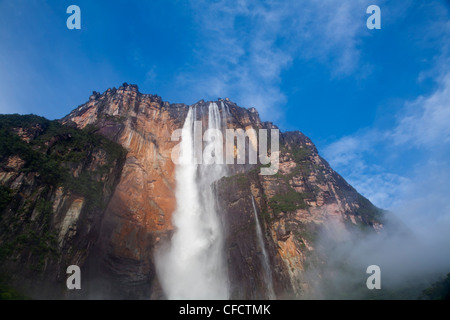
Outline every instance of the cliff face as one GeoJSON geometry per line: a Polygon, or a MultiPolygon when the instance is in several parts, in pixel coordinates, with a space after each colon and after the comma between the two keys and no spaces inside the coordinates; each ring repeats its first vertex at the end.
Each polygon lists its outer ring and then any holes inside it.
{"type": "MultiPolygon", "coordinates": [[[[21,210],[28,199],[37,205],[39,198],[47,199],[52,230],[56,231],[54,247],[63,252],[69,252],[64,259],[56,259],[52,268],[46,265],[42,274],[57,283],[52,286],[64,291],[65,269],[69,261],[83,268],[84,286],[80,296],[88,298],[112,298],[153,299],[164,298],[155,270],[154,252],[159,246],[169,240],[173,231],[172,216],[176,206],[175,191],[175,166],[171,159],[172,148],[179,142],[170,141],[173,131],[182,128],[190,106],[163,102],[159,96],[141,94],[136,86],[125,84],[118,89],[109,89],[102,94],[94,93],[86,104],[80,106],[60,121],[63,127],[78,132],[98,133],[126,149],[126,156],[121,155],[111,162],[110,155],[98,146],[93,147],[92,152],[78,160],[82,165],[75,162],[68,167],[72,176],[83,176],[84,172],[90,172],[107,162],[109,170],[96,175],[96,181],[103,183],[102,193],[98,198],[103,205],[93,209],[86,206],[86,197],[60,186],[46,188],[44,182],[36,183],[36,173],[21,174],[24,159],[13,153],[3,160],[0,181],[4,187],[6,209],[0,209],[9,213],[0,220],[5,229],[12,218],[21,221],[21,210]],[[18,205],[12,199],[19,194],[24,198],[18,205]],[[54,268],[58,270],[56,280],[52,273],[54,268]]],[[[232,298],[256,299],[270,297],[266,273],[261,263],[262,249],[257,240],[255,213],[252,202],[253,196],[261,227],[264,245],[267,252],[274,293],[279,297],[301,297],[308,289],[309,282],[303,277],[308,265],[321,260],[315,254],[315,239],[322,228],[332,226],[342,232],[351,232],[356,227],[378,231],[382,226],[378,221],[378,210],[349,185],[320,157],[311,141],[299,132],[280,134],[280,169],[275,176],[259,176],[259,165],[228,165],[229,175],[214,184],[226,235],[225,247],[232,298]]],[[[270,123],[261,121],[255,109],[244,109],[227,100],[219,100],[220,111],[227,127],[244,129],[277,128],[270,123]]],[[[35,126],[26,130],[20,127],[6,130],[28,144],[41,135],[35,126]]],[[[57,136],[55,144],[40,151],[49,154],[53,148],[67,152],[64,138],[57,136]]],[[[201,101],[196,104],[199,120],[208,122],[207,103],[201,101]]],[[[2,242],[12,234],[22,235],[22,229],[2,231],[2,242]]],[[[42,229],[43,221],[29,218],[36,223],[29,228],[38,230],[42,229]]],[[[14,266],[10,254],[6,265],[14,266]]],[[[26,256],[25,250],[19,258],[26,256]]]]}
{"type": "Polygon", "coordinates": [[[118,145],[99,135],[87,130],[82,131],[35,116],[13,116],[0,116],[0,204],[0,258],[1,276],[7,278],[30,297],[40,297],[57,298],[70,297],[70,293],[65,289],[66,269],[69,265],[83,265],[97,243],[101,221],[106,207],[118,181],[126,152],[118,145]]]}
{"type": "Polygon", "coordinates": [[[145,297],[161,298],[162,294],[157,284],[154,266],[154,247],[162,238],[166,238],[172,229],[172,215],[176,204],[174,194],[175,185],[174,180],[175,166],[171,159],[171,152],[176,143],[171,141],[172,131],[182,127],[188,108],[184,105],[170,105],[162,101],[160,97],[139,93],[136,86],[125,86],[116,89],[111,89],[100,95],[95,93],[87,103],[81,106],[62,120],[63,124],[75,123],[78,128],[93,126],[102,134],[121,145],[128,151],[121,178],[109,203],[102,224],[101,234],[96,253],[90,261],[89,269],[93,271],[90,294],[101,298],[105,292],[111,297],[141,298],[145,297]]]}
{"type": "Polygon", "coordinates": [[[347,233],[358,232],[362,229],[369,231],[380,231],[384,226],[380,223],[382,211],[373,206],[369,201],[360,195],[319,156],[316,149],[310,140],[299,132],[282,133],[280,144],[281,155],[279,172],[272,176],[259,175],[259,169],[254,169],[241,174],[221,179],[216,185],[219,202],[228,228],[226,244],[232,288],[232,297],[238,299],[264,299],[269,298],[264,271],[260,263],[262,250],[256,239],[255,211],[252,206],[252,196],[256,205],[256,211],[262,224],[265,245],[270,255],[271,275],[276,296],[280,298],[300,298],[310,293],[312,279],[305,277],[306,270],[314,268],[320,269],[326,258],[315,252],[319,235],[323,232],[333,235],[335,242],[344,239],[347,233]]]}

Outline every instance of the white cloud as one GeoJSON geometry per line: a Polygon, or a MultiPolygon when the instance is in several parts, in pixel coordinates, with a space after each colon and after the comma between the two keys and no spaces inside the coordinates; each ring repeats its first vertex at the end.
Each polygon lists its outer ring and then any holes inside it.
{"type": "Polygon", "coordinates": [[[450,73],[443,76],[438,90],[428,97],[420,97],[415,101],[407,105],[405,113],[400,120],[399,124],[390,135],[396,144],[410,144],[416,146],[430,147],[441,146],[450,142],[450,73]]]}
{"type": "Polygon", "coordinates": [[[213,2],[195,0],[191,4],[201,37],[196,50],[198,60],[188,67],[177,79],[177,84],[185,87],[192,94],[202,98],[207,94],[214,96],[229,96],[245,107],[256,107],[263,118],[274,120],[281,115],[280,106],[286,102],[286,96],[280,89],[282,72],[290,67],[295,59],[310,60],[329,65],[331,75],[348,75],[355,71],[359,61],[359,52],[357,48],[357,38],[363,34],[365,19],[364,0],[340,2],[330,0],[322,1],[270,1],[240,0],[228,1],[222,0],[213,2]],[[201,70],[209,69],[207,74],[196,72],[200,64],[201,70]]]}
{"type": "Polygon", "coordinates": [[[158,76],[158,75],[156,71],[156,67],[154,66],[147,71],[145,75],[145,79],[144,83],[148,84],[148,83],[152,84],[157,80],[158,76]]]}
{"type": "Polygon", "coordinates": [[[444,225],[450,226],[450,202],[448,196],[450,193],[450,172],[448,162],[445,160],[438,162],[432,160],[428,161],[416,171],[414,178],[408,185],[403,198],[393,209],[396,214],[401,217],[403,221],[412,226],[417,230],[424,232],[428,229],[444,225]]]}
{"type": "MultiPolygon", "coordinates": [[[[444,17],[436,20],[421,30],[426,41],[435,41],[441,47],[440,54],[433,58],[435,66],[428,70],[423,71],[418,78],[419,82],[429,77],[436,83],[435,89],[427,95],[418,96],[415,100],[404,103],[402,110],[396,116],[396,122],[393,128],[382,130],[373,127],[342,138],[326,147],[324,151],[327,159],[353,186],[377,205],[386,208],[394,209],[399,212],[403,212],[408,203],[418,203],[429,204],[429,208],[434,207],[432,203],[442,202],[431,199],[436,195],[441,195],[443,190],[450,194],[450,179],[437,179],[434,187],[428,181],[430,176],[441,177],[450,176],[450,164],[446,158],[450,153],[450,59],[448,55],[450,47],[450,24],[447,17],[449,9],[436,2],[429,4],[444,17]],[[395,164],[398,172],[386,169],[392,159],[404,161],[402,165],[395,164]],[[381,160],[375,156],[381,153],[384,163],[373,164],[381,160]],[[419,156],[414,159],[410,159],[412,151],[419,156]]],[[[440,209],[434,208],[433,212],[445,212],[450,218],[450,203],[444,195],[442,200],[448,205],[441,205],[440,209]]],[[[403,10],[412,3],[404,3],[404,6],[394,7],[398,10],[403,10]]],[[[408,212],[418,212],[409,207],[408,212]]]]}
{"type": "MultiPolygon", "coordinates": [[[[372,128],[343,138],[325,148],[325,158],[360,192],[367,197],[375,204],[391,211],[396,218],[392,219],[406,228],[396,229],[396,224],[387,223],[387,228],[393,227],[393,232],[367,237],[348,244],[337,246],[333,243],[333,250],[328,256],[331,263],[328,268],[334,272],[337,268],[333,261],[337,261],[339,266],[343,258],[357,271],[371,263],[382,267],[384,288],[387,290],[405,287],[412,291],[411,298],[415,298],[421,294],[420,285],[426,281],[435,281],[435,276],[443,275],[449,271],[450,261],[448,250],[450,243],[449,229],[450,225],[450,166],[448,159],[450,152],[449,136],[450,84],[450,64],[445,63],[446,59],[440,59],[439,63],[441,75],[434,75],[438,85],[434,91],[405,104],[403,109],[397,116],[397,122],[393,128],[383,131],[372,128]],[[403,174],[388,169],[390,154],[395,154],[404,164],[393,166],[403,174]],[[411,150],[421,155],[418,160],[410,161],[411,150]],[[386,162],[375,160],[376,154],[385,155],[386,162]],[[410,284],[414,282],[418,284],[417,290],[410,284]]],[[[351,273],[347,274],[338,271],[335,276],[343,285],[338,288],[345,292],[345,286],[349,283],[358,284],[351,273]]],[[[430,286],[425,283],[423,287],[430,286]]]]}
{"type": "Polygon", "coordinates": [[[358,65],[360,53],[358,49],[358,39],[365,33],[365,11],[368,2],[360,0],[354,1],[339,2],[329,0],[325,1],[302,2],[298,11],[298,23],[296,37],[300,40],[301,54],[303,58],[317,60],[323,63],[331,64],[332,74],[336,76],[341,75],[347,75],[352,73],[358,65]]]}
{"type": "Polygon", "coordinates": [[[362,194],[368,198],[375,204],[383,208],[391,208],[397,205],[400,200],[399,197],[404,194],[410,182],[409,178],[403,176],[392,172],[387,172],[382,166],[371,161],[370,157],[374,155],[386,143],[386,134],[376,130],[369,130],[365,132],[360,132],[353,135],[344,137],[329,145],[324,150],[324,156],[330,163],[333,168],[346,178],[346,180],[362,194]]]}
{"type": "MultiPolygon", "coordinates": [[[[439,83],[437,89],[427,96],[421,96],[411,102],[407,102],[402,110],[397,116],[397,123],[393,128],[383,131],[372,128],[344,137],[329,145],[324,150],[325,157],[337,171],[341,173],[355,188],[377,205],[386,208],[399,210],[401,204],[407,203],[411,200],[427,203],[433,198],[433,194],[441,194],[441,190],[450,193],[450,180],[439,179],[438,187],[432,188],[428,184],[420,194],[412,194],[411,190],[417,190],[417,186],[422,186],[429,176],[450,176],[450,165],[446,157],[450,152],[450,67],[442,64],[442,70],[449,70],[441,76],[435,77],[439,83]],[[389,171],[383,167],[390,161],[391,155],[404,161],[404,166],[409,167],[410,171],[405,176],[389,171]],[[417,154],[422,156],[417,163],[411,163],[408,154],[413,147],[417,154]],[[385,163],[374,164],[376,153],[381,153],[385,155],[384,159],[385,163]]],[[[445,196],[446,208],[450,209],[450,203],[445,196]]],[[[446,212],[450,215],[450,210],[446,212]]]]}
{"type": "Polygon", "coordinates": [[[333,161],[333,165],[339,167],[346,167],[351,165],[354,169],[356,163],[358,163],[357,167],[361,170],[366,167],[362,162],[361,164],[362,153],[366,151],[370,144],[368,140],[372,140],[368,133],[360,136],[346,136],[331,144],[327,147],[325,152],[327,156],[333,161]]]}

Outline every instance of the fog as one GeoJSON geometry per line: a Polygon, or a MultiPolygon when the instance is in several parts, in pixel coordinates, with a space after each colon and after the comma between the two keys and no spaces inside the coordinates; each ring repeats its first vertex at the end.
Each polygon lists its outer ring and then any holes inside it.
{"type": "Polygon", "coordinates": [[[335,230],[332,226],[322,230],[317,245],[317,254],[325,261],[324,265],[317,264],[307,272],[307,277],[312,284],[312,292],[308,298],[345,299],[415,299],[420,298],[423,290],[450,272],[450,176],[445,163],[428,163],[416,171],[400,201],[396,201],[396,205],[384,213],[384,230],[379,233],[370,232],[348,233],[338,239],[335,230]],[[366,274],[366,268],[371,265],[378,265],[381,270],[381,290],[369,290],[366,285],[366,281],[370,274],[366,274]]]}

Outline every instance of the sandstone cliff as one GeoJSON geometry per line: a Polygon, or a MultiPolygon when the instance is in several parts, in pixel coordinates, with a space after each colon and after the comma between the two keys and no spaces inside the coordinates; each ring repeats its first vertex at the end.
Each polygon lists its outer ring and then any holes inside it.
{"type": "MultiPolygon", "coordinates": [[[[44,277],[52,295],[65,297],[64,269],[69,261],[82,267],[85,285],[79,296],[86,298],[107,298],[158,299],[165,298],[158,282],[153,254],[160,244],[169,240],[173,230],[172,215],[175,209],[175,166],[170,157],[176,142],[171,141],[172,132],[182,127],[190,106],[164,102],[159,96],[139,93],[137,86],[125,84],[117,89],[109,89],[102,94],[94,93],[89,100],[60,121],[63,128],[77,132],[95,132],[122,146],[127,151],[124,159],[122,154],[114,159],[99,146],[92,146],[92,151],[81,158],[67,166],[72,176],[76,177],[100,168],[106,161],[109,169],[95,175],[95,181],[102,182],[101,206],[92,209],[86,206],[86,198],[67,187],[55,185],[48,188],[45,182],[35,183],[37,173],[20,171],[26,161],[13,152],[2,160],[0,180],[7,195],[2,217],[2,243],[24,233],[24,229],[7,229],[14,219],[28,223],[31,229],[42,230],[44,222],[35,218],[41,210],[36,209],[39,197],[47,200],[50,229],[54,234],[54,243],[47,241],[49,249],[61,253],[65,260],[55,257],[53,267],[49,267],[44,259],[44,267],[29,274],[30,278],[44,277]],[[26,201],[33,203],[25,215],[20,212],[27,207],[26,201]],[[18,195],[22,197],[18,203],[15,199],[18,195]]],[[[320,263],[322,258],[314,254],[316,237],[322,228],[336,228],[336,235],[358,229],[381,230],[380,211],[360,195],[321,158],[312,142],[299,131],[281,134],[280,149],[280,170],[275,176],[262,176],[258,174],[260,165],[229,165],[229,174],[214,185],[218,199],[226,235],[225,249],[232,297],[250,299],[269,298],[260,260],[262,247],[256,242],[255,212],[251,203],[254,198],[269,258],[275,294],[279,298],[302,297],[310,285],[304,275],[308,266],[320,263]]],[[[256,110],[242,108],[227,99],[217,101],[227,128],[277,128],[271,123],[261,121],[256,110]]],[[[31,127],[14,126],[3,129],[28,144],[43,135],[34,123],[31,127]]],[[[51,155],[54,149],[63,154],[68,151],[64,136],[47,138],[56,142],[39,151],[51,155]]],[[[4,266],[16,267],[18,259],[29,265],[28,259],[36,259],[25,250],[19,256],[7,251],[4,266]]],[[[201,101],[196,104],[200,120],[207,122],[208,113],[200,111],[207,108],[208,103],[201,101]]],[[[32,292],[33,296],[50,297],[50,293],[32,292]]]]}
{"type": "Polygon", "coordinates": [[[126,152],[122,147],[95,133],[95,128],[88,128],[83,131],[35,116],[12,116],[0,116],[1,153],[0,158],[0,247],[0,256],[1,276],[6,277],[22,291],[32,297],[64,298],[70,293],[65,289],[66,269],[69,265],[83,265],[97,243],[100,225],[106,207],[119,179],[126,152]]]}

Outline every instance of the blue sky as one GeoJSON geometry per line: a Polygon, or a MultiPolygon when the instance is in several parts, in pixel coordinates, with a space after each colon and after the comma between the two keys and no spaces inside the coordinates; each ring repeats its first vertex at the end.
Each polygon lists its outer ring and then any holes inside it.
{"type": "Polygon", "coordinates": [[[417,210],[437,205],[435,216],[449,220],[450,201],[445,200],[450,192],[450,167],[447,160],[450,153],[450,62],[449,57],[450,35],[450,2],[442,0],[426,1],[349,0],[285,1],[220,0],[210,1],[131,0],[127,1],[79,0],[64,1],[24,0],[0,0],[0,113],[34,113],[53,119],[62,117],[87,100],[93,90],[102,92],[110,87],[118,87],[124,82],[138,84],[141,92],[159,94],[165,101],[191,104],[201,99],[210,100],[225,96],[245,107],[257,107],[263,120],[273,121],[283,130],[301,130],[315,142],[321,154],[355,187],[379,206],[405,212],[405,203],[424,200],[413,207],[417,210]],[[366,29],[367,7],[373,4],[381,6],[382,30],[366,29]],[[74,3],[81,8],[82,30],[68,30],[66,8],[74,3]]]}

